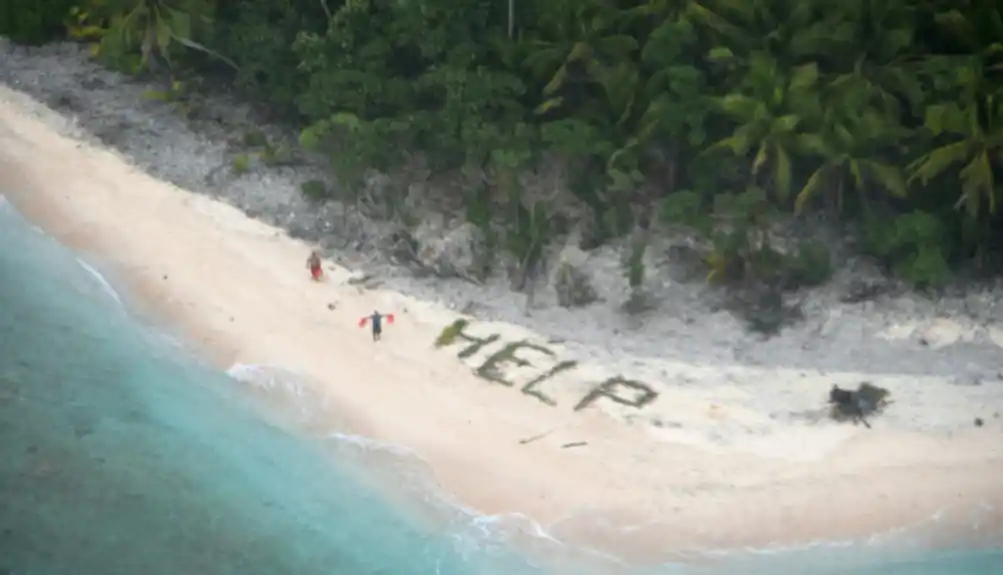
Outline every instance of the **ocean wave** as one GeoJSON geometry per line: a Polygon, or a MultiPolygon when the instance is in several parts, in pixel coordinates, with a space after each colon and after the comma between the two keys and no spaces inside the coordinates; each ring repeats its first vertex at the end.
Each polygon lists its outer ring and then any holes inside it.
{"type": "Polygon", "coordinates": [[[105,277],[95,268],[89,264],[83,259],[77,256],[76,258],[77,263],[93,277],[100,285],[105,292],[119,305],[123,305],[123,302],[119,294],[105,277]]]}
{"type": "MultiPolygon", "coordinates": [[[[74,256],[77,264],[87,272],[100,286],[102,290],[120,306],[122,306],[123,302],[121,297],[104,275],[82,258],[78,256],[74,256]]],[[[15,218],[34,232],[41,235],[54,242],[57,240],[45,232],[45,230],[31,223],[20,211],[16,209],[4,195],[0,194],[0,212],[4,213],[15,218]]]]}
{"type": "Polygon", "coordinates": [[[0,194],[0,213],[4,213],[15,218],[28,226],[33,231],[40,234],[45,235],[45,232],[39,227],[29,222],[20,211],[15,208],[3,194],[0,194]]]}

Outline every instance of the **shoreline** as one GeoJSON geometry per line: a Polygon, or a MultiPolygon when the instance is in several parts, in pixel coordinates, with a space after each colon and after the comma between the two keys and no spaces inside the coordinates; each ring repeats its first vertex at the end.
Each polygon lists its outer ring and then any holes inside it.
{"type": "MultiPolygon", "coordinates": [[[[659,381],[659,405],[699,413],[680,427],[654,429],[627,407],[614,404],[595,409],[571,410],[585,390],[580,382],[560,380],[549,392],[561,400],[553,407],[500,384],[488,385],[471,373],[470,362],[485,361],[484,355],[458,360],[456,346],[435,351],[431,343],[459,315],[405,296],[346,284],[353,272],[332,266],[330,284],[311,285],[302,267],[308,247],[226,206],[157,181],[122,162],[116,155],[59,136],[0,88],[0,137],[4,143],[0,166],[5,195],[18,210],[64,244],[99,255],[131,289],[130,303],[179,330],[223,371],[236,363],[278,364],[321,381],[340,413],[350,414],[352,432],[411,447],[431,464],[443,489],[485,514],[520,511],[547,525],[594,506],[597,489],[605,501],[593,514],[622,525],[641,525],[660,517],[666,524],[632,532],[631,540],[583,524],[561,527],[561,538],[631,559],[651,561],[662,553],[690,548],[741,547],[859,537],[925,521],[950,503],[962,507],[989,501],[998,510],[1003,507],[1001,423],[997,418],[981,429],[926,435],[876,425],[870,431],[823,423],[799,428],[779,421],[759,443],[776,444],[774,457],[753,454],[755,441],[740,441],[739,433],[771,418],[738,406],[748,393],[731,385],[732,398],[723,385],[676,385],[659,381]],[[356,317],[374,309],[394,309],[399,319],[377,348],[355,325],[356,317]],[[733,445],[711,450],[706,432],[733,423],[733,445]],[[813,450],[836,453],[799,461],[790,454],[813,450]],[[558,431],[531,444],[518,442],[556,427],[558,431]],[[579,450],[561,447],[575,441],[588,443],[579,450]],[[725,415],[705,412],[722,404],[725,415]],[[910,480],[922,472],[924,486],[910,480]],[[674,541],[675,550],[666,550],[663,541],[674,541]]],[[[500,331],[509,342],[533,335],[523,328],[490,324],[473,328],[500,331]]],[[[597,366],[581,366],[602,381],[597,366]]],[[[802,399],[818,396],[818,385],[802,399]]]]}

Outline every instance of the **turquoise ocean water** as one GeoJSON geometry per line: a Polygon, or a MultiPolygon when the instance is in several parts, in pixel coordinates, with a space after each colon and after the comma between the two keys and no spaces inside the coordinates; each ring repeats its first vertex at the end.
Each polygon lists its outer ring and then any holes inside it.
{"type": "Polygon", "coordinates": [[[225,374],[207,367],[176,342],[132,314],[109,283],[82,256],[63,247],[25,221],[0,197],[0,575],[231,574],[376,575],[461,574],[507,575],[617,573],[795,573],[867,575],[1003,574],[1003,550],[927,553],[907,546],[827,546],[794,552],[741,554],[712,560],[713,567],[666,566],[639,569],[595,553],[567,547],[548,538],[525,518],[477,516],[437,493],[422,462],[405,450],[331,432],[314,439],[300,437],[281,424],[305,423],[323,401],[309,397],[281,370],[244,366],[225,374]],[[281,413],[263,410],[264,403],[281,406],[281,413]]]}

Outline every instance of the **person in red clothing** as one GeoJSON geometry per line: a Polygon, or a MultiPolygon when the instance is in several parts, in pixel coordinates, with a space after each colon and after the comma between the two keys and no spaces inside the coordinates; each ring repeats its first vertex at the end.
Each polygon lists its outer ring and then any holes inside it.
{"type": "Polygon", "coordinates": [[[306,262],[307,268],[309,269],[314,281],[321,281],[323,274],[321,259],[317,251],[312,251],[306,262]]]}
{"type": "Polygon", "coordinates": [[[380,341],[382,332],[382,319],[386,318],[387,322],[392,324],[394,320],[394,314],[382,314],[375,310],[372,315],[364,317],[359,320],[359,327],[364,327],[368,321],[372,327],[372,336],[374,342],[380,341]]]}

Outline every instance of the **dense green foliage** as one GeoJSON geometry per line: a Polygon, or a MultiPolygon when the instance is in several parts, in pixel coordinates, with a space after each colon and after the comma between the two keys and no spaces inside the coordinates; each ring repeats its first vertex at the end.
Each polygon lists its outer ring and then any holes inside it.
{"type": "MultiPolygon", "coordinates": [[[[567,187],[590,213],[590,246],[632,233],[626,276],[633,286],[643,280],[644,230],[653,223],[683,225],[705,232],[717,248],[709,261],[711,277],[744,278],[773,268],[763,263],[778,257],[763,229],[778,215],[822,210],[857,228],[860,245],[919,286],[943,283],[951,267],[966,263],[986,272],[1000,270],[999,172],[1003,147],[1003,7],[988,0],[843,0],[553,0],[533,3],[514,0],[259,0],[255,2],[216,0],[215,6],[179,2],[150,37],[195,39],[233,60],[236,84],[250,97],[302,122],[304,145],[330,150],[335,169],[350,190],[367,167],[391,171],[411,161],[410,152],[421,151],[433,173],[462,168],[486,173],[485,183],[471,183],[463,199],[472,222],[491,232],[491,215],[507,218],[507,228],[517,230],[502,244],[530,264],[549,237],[561,231],[550,205],[525,193],[516,175],[559,161],[566,165],[567,187]],[[212,26],[198,32],[178,13],[212,15],[212,26]]],[[[824,249],[812,244],[787,257],[797,264],[781,281],[796,284],[810,283],[826,272],[824,249]]],[[[122,0],[118,13],[169,4],[163,0],[122,0]]],[[[227,71],[216,58],[188,59],[202,71],[227,71]]],[[[155,43],[164,57],[191,42],[155,43]]]]}
{"type": "Polygon", "coordinates": [[[19,43],[32,45],[45,43],[52,40],[61,38],[65,33],[63,23],[72,7],[77,4],[77,0],[0,0],[0,36],[5,36],[19,43]]]}

